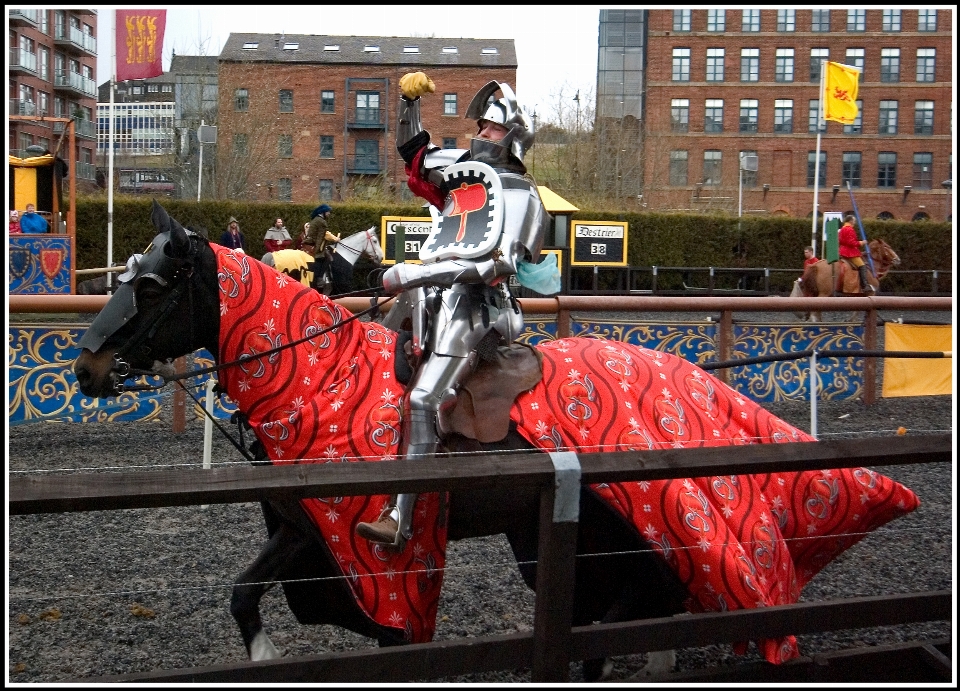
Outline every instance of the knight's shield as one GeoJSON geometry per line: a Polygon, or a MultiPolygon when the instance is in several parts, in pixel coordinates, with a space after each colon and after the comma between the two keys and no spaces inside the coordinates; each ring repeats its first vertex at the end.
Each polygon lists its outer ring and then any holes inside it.
{"type": "Polygon", "coordinates": [[[48,279],[52,280],[59,274],[63,267],[63,263],[66,255],[65,249],[61,248],[44,248],[40,250],[40,262],[41,268],[44,274],[48,279]]]}
{"type": "Polygon", "coordinates": [[[30,267],[31,259],[31,255],[29,249],[11,247],[9,250],[9,269],[11,277],[18,279],[22,279],[26,274],[30,267]]]}
{"type": "Polygon", "coordinates": [[[451,258],[474,258],[484,255],[497,245],[501,233],[503,198],[501,182],[496,172],[488,164],[472,161],[448,165],[443,174],[450,193],[442,215],[434,219],[432,231],[420,249],[419,258],[424,263],[451,258]]]}

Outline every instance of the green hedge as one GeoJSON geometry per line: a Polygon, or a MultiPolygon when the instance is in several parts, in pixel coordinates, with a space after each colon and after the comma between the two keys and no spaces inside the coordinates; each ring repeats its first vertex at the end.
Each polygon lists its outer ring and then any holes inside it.
{"type": "MultiPolygon", "coordinates": [[[[258,258],[264,254],[263,238],[267,230],[279,216],[295,240],[317,204],[261,203],[241,203],[230,201],[210,201],[162,200],[161,205],[182,225],[205,231],[211,240],[218,241],[231,216],[237,218],[246,241],[248,254],[258,258]]],[[[152,199],[123,197],[114,199],[113,222],[113,259],[115,265],[123,264],[130,255],[142,251],[154,237],[155,231],[150,220],[152,199]]],[[[77,268],[86,269],[106,266],[107,246],[107,205],[105,200],[97,198],[80,198],[77,204],[77,268]]],[[[329,220],[329,227],[333,233],[344,236],[367,229],[373,224],[379,228],[381,215],[427,216],[421,203],[385,207],[377,203],[331,203],[334,210],[329,220]]]]}
{"type": "MultiPolygon", "coordinates": [[[[633,266],[666,266],[763,267],[801,270],[804,247],[811,242],[811,219],[780,216],[738,218],[716,214],[616,213],[582,210],[573,215],[574,220],[628,221],[629,225],[628,263],[633,266]]],[[[182,224],[206,230],[215,242],[226,227],[229,217],[236,217],[245,236],[249,254],[256,257],[263,255],[263,235],[276,217],[281,217],[295,239],[317,204],[243,203],[232,201],[209,201],[163,200],[163,207],[182,224]]],[[[885,239],[901,257],[900,270],[951,270],[953,253],[952,224],[939,222],[904,222],[867,219],[865,223],[867,237],[885,239]]],[[[114,200],[113,255],[115,264],[121,264],[133,253],[142,251],[155,235],[150,219],[151,199],[122,197],[114,200]]],[[[105,267],[107,214],[105,199],[80,197],[77,206],[78,268],[105,267]]],[[[329,223],[332,232],[346,236],[380,223],[381,216],[427,216],[420,201],[397,205],[358,201],[332,203],[334,210],[329,223]]],[[[905,286],[907,290],[929,290],[929,278],[918,278],[919,287],[905,286]]]]}

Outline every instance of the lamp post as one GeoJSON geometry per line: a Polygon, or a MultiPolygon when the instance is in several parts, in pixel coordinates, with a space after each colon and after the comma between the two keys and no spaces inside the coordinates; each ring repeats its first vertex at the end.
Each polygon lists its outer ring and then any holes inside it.
{"type": "Polygon", "coordinates": [[[575,156],[574,177],[575,181],[579,180],[579,149],[580,127],[580,102],[579,89],[573,99],[577,105],[576,134],[575,147],[575,156]]]}
{"type": "Polygon", "coordinates": [[[952,207],[951,200],[952,182],[952,178],[949,179],[945,180],[941,183],[942,187],[946,190],[947,194],[946,216],[945,217],[947,221],[952,221],[952,207]]]}

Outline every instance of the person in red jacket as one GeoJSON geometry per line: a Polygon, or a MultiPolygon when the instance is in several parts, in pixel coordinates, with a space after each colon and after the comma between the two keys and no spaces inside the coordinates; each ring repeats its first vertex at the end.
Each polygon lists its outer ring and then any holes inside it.
{"type": "Polygon", "coordinates": [[[847,215],[838,235],[839,251],[839,256],[858,271],[861,293],[874,293],[875,289],[868,283],[865,264],[861,255],[867,244],[866,240],[859,240],[853,225],[855,218],[851,215],[847,215]]]}

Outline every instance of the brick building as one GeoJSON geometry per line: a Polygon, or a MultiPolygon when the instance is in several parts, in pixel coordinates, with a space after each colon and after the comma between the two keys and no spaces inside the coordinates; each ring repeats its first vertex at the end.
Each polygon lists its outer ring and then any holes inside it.
{"type": "Polygon", "coordinates": [[[437,146],[466,149],[477,128],[474,122],[465,120],[465,111],[476,92],[491,79],[516,84],[517,61],[513,40],[252,34],[231,34],[219,56],[219,85],[217,178],[221,196],[262,200],[277,199],[301,203],[377,193],[408,196],[402,162],[395,147],[398,80],[405,72],[423,70],[436,82],[436,93],[422,99],[423,122],[437,146]]]}
{"type": "MultiPolygon", "coordinates": [[[[821,59],[862,67],[859,122],[849,126],[830,121],[822,131],[819,212],[851,210],[845,183],[850,179],[861,216],[903,220],[950,217],[952,174],[952,11],[940,9],[748,10],[649,10],[642,16],[646,56],[644,82],[643,202],[649,210],[739,211],[741,154],[756,154],[757,171],[743,170],[743,214],[766,213],[811,216],[821,59]]],[[[601,16],[601,47],[603,51],[603,12],[601,16]]],[[[598,80],[598,102],[603,85],[598,80]]]]}
{"type": "MultiPolygon", "coordinates": [[[[75,155],[78,184],[87,183],[92,187],[95,176],[94,159],[97,141],[96,112],[97,11],[93,9],[8,9],[8,43],[9,49],[8,78],[10,116],[42,116],[64,118],[75,117],[75,155]]],[[[9,120],[8,125],[8,144],[11,154],[23,156],[28,147],[39,146],[52,151],[64,129],[64,123],[20,120],[9,120]]],[[[65,145],[58,152],[67,161],[69,156],[65,145]]]]}

